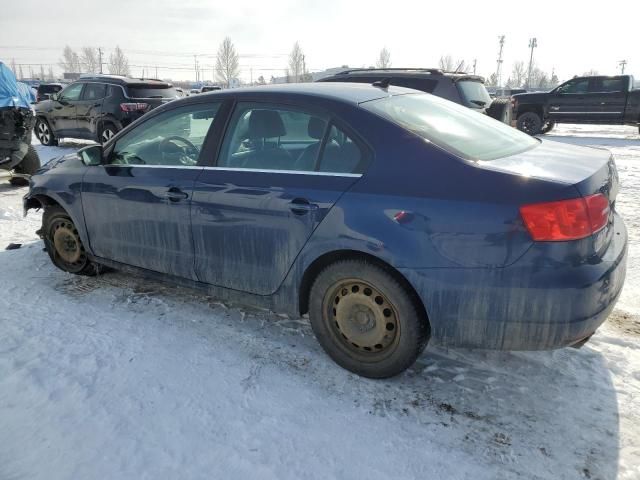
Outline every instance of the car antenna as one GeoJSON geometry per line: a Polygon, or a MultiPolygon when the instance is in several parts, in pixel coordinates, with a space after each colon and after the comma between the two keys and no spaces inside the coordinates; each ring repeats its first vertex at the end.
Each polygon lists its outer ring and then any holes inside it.
{"type": "Polygon", "coordinates": [[[390,84],[390,78],[383,78],[372,83],[372,86],[377,87],[384,89],[388,88],[390,84]]]}

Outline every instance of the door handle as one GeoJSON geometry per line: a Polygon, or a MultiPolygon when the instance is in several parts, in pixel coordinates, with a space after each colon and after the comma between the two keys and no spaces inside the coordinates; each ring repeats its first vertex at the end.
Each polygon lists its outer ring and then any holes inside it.
{"type": "Polygon", "coordinates": [[[317,204],[314,204],[303,198],[295,198],[290,202],[289,207],[292,212],[297,215],[304,215],[319,208],[317,204]]]}
{"type": "Polygon", "coordinates": [[[165,192],[164,197],[171,201],[176,202],[187,199],[189,195],[185,192],[177,188],[173,187],[172,187],[165,192]]]}

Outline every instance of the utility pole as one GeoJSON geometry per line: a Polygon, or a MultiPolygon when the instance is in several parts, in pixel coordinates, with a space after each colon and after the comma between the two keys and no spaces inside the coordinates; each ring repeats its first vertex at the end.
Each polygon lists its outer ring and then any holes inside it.
{"type": "Polygon", "coordinates": [[[621,68],[621,74],[624,75],[625,67],[627,63],[627,61],[625,60],[621,60],[620,62],[619,60],[619,65],[621,68]]]}
{"type": "Polygon", "coordinates": [[[303,65],[302,72],[302,76],[301,81],[304,82],[306,81],[306,66],[305,55],[302,55],[302,61],[303,65]]]}
{"type": "Polygon", "coordinates": [[[537,46],[537,38],[534,37],[530,39],[529,44],[529,48],[531,49],[529,66],[527,84],[527,88],[531,88],[531,79],[533,63],[533,56],[534,50],[537,46]]]}
{"type": "Polygon", "coordinates": [[[253,69],[251,66],[250,71],[250,85],[253,85],[253,69]]]}
{"type": "Polygon", "coordinates": [[[155,69],[155,79],[158,79],[158,67],[156,64],[155,69]]]}
{"type": "MultiPolygon", "coordinates": [[[[497,61],[496,80],[497,86],[501,86],[501,69],[503,61],[503,50],[505,39],[505,35],[502,35],[498,37],[499,39],[499,53],[497,61]]],[[[475,63],[474,65],[474,75],[475,73],[475,63]]]]}
{"type": "Polygon", "coordinates": [[[194,55],[194,67],[195,71],[196,83],[198,82],[198,68],[197,55],[194,55]]]}
{"type": "Polygon", "coordinates": [[[476,69],[477,63],[477,59],[474,59],[473,64],[473,74],[476,75],[476,69]]]}
{"type": "Polygon", "coordinates": [[[99,73],[102,74],[103,72],[102,65],[103,67],[102,57],[103,53],[101,47],[98,48],[99,58],[99,73]]]}

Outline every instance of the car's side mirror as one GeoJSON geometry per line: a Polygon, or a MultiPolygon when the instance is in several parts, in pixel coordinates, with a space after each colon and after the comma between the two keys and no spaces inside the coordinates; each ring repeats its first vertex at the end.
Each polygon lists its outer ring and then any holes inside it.
{"type": "Polygon", "coordinates": [[[83,162],[87,166],[95,166],[99,165],[103,163],[103,150],[102,145],[91,145],[81,149],[77,152],[83,162]]]}

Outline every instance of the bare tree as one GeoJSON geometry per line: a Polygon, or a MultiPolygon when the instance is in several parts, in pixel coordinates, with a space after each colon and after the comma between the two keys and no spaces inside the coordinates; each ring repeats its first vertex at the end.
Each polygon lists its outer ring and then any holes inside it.
{"type": "Polygon", "coordinates": [[[239,58],[231,39],[227,36],[220,45],[217,55],[216,64],[216,73],[219,81],[225,83],[227,87],[230,87],[232,82],[240,75],[239,58]]]}
{"type": "Polygon", "coordinates": [[[454,61],[451,55],[448,54],[440,57],[439,64],[440,69],[444,71],[465,71],[465,60],[458,60],[454,61]]]}
{"type": "Polygon", "coordinates": [[[589,71],[584,72],[582,76],[595,76],[599,75],[599,73],[598,71],[594,69],[587,70],[589,71]]]}
{"type": "Polygon", "coordinates": [[[77,73],[81,72],[80,59],[77,53],[67,45],[63,51],[63,56],[61,60],[60,58],[59,64],[63,71],[71,73],[77,73]]]}
{"type": "Polygon", "coordinates": [[[19,68],[17,76],[19,80],[22,80],[24,77],[22,66],[23,65],[19,65],[19,68]]]}
{"type": "Polygon", "coordinates": [[[15,60],[16,59],[12,58],[11,63],[11,70],[13,71],[14,75],[17,75],[16,65],[15,60]]]}
{"type": "Polygon", "coordinates": [[[298,42],[296,41],[290,54],[288,64],[289,66],[287,76],[290,80],[286,83],[297,83],[303,80],[303,76],[306,74],[305,59],[304,54],[298,42]]]}
{"type": "Polygon", "coordinates": [[[115,50],[109,57],[109,71],[111,74],[127,76],[130,74],[129,63],[127,58],[122,50],[119,46],[116,46],[115,50]]]}
{"type": "Polygon", "coordinates": [[[376,62],[376,67],[379,68],[387,68],[391,67],[391,55],[389,51],[386,47],[383,47],[379,54],[378,58],[376,62]]]}
{"type": "Polygon", "coordinates": [[[95,47],[83,47],[81,50],[81,61],[83,69],[86,73],[98,73],[100,70],[100,63],[98,51],[95,47]]]}
{"type": "Polygon", "coordinates": [[[42,65],[40,65],[40,73],[39,80],[41,81],[45,81],[45,73],[44,66],[42,65]]]}
{"type": "Polygon", "coordinates": [[[50,65],[49,67],[47,77],[48,80],[51,81],[55,80],[55,78],[52,67],[50,65]]]}
{"type": "Polygon", "coordinates": [[[527,72],[526,71],[525,65],[523,61],[518,61],[513,64],[512,72],[509,80],[510,84],[510,87],[518,88],[523,87],[526,77],[527,72]]]}

